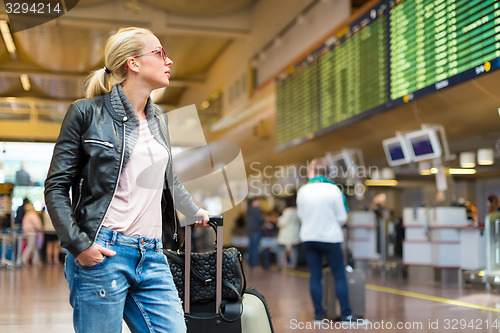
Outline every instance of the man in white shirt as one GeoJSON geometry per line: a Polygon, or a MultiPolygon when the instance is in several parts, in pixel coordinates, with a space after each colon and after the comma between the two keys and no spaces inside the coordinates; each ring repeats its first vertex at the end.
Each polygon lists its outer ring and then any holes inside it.
{"type": "Polygon", "coordinates": [[[340,189],[327,178],[328,168],[325,159],[314,159],[309,166],[309,182],[298,190],[297,203],[298,214],[302,223],[300,233],[300,237],[304,247],[308,266],[310,270],[310,291],[315,310],[315,320],[322,320],[325,314],[322,304],[322,268],[323,256],[326,260],[335,278],[336,297],[338,297],[341,309],[341,321],[356,322],[357,318],[352,313],[348,297],[348,286],[345,271],[342,247],[343,238],[342,225],[347,221],[347,214],[343,195],[340,189]]]}

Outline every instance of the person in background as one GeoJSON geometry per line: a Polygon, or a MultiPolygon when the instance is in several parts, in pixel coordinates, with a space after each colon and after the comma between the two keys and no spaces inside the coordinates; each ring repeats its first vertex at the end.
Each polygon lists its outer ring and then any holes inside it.
{"type": "Polygon", "coordinates": [[[262,235],[262,229],[264,222],[264,220],[261,208],[261,200],[258,198],[253,198],[249,200],[248,205],[246,219],[246,228],[247,234],[249,241],[247,250],[248,254],[247,260],[249,268],[256,268],[259,264],[259,252],[260,242],[262,235]]]}
{"type": "Polygon", "coordinates": [[[321,321],[325,314],[322,304],[322,277],[323,259],[325,259],[335,279],[335,292],[340,304],[342,321],[354,323],[359,325],[361,321],[352,313],[348,297],[349,293],[345,270],[344,257],[342,247],[344,239],[342,228],[347,219],[347,214],[342,193],[338,187],[327,179],[328,165],[323,157],[310,162],[308,173],[308,183],[300,188],[297,194],[297,213],[302,223],[300,231],[300,238],[303,243],[307,262],[310,272],[310,290],[315,312],[315,320],[321,321]]]}
{"type": "Polygon", "coordinates": [[[26,196],[23,200],[23,201],[22,205],[19,206],[16,212],[15,223],[16,226],[21,227],[22,225],[22,221],[25,214],[25,210],[26,204],[30,203],[29,199],[26,196]]]}
{"type": "Polygon", "coordinates": [[[278,220],[280,213],[276,207],[270,211],[263,214],[264,218],[264,222],[262,226],[262,235],[259,248],[261,257],[261,265],[265,270],[269,270],[271,265],[272,258],[272,254],[277,252],[277,248],[278,220]]]}
{"type": "Polygon", "coordinates": [[[26,163],[22,161],[20,169],[16,172],[15,178],[17,187],[18,186],[29,186],[33,185],[31,181],[31,178],[29,174],[26,170],[26,163]]]}
{"type": "Polygon", "coordinates": [[[494,221],[500,220],[500,209],[498,201],[498,197],[494,194],[490,194],[487,199],[487,203],[489,210],[489,211],[486,216],[486,219],[493,223],[497,223],[494,221]]]}
{"type": "Polygon", "coordinates": [[[296,202],[296,197],[295,195],[286,199],[286,203],[287,207],[283,210],[282,214],[278,220],[279,231],[278,232],[278,243],[280,248],[278,262],[279,267],[284,268],[295,269],[297,265],[298,253],[298,246],[300,243],[300,238],[299,234],[300,230],[300,220],[297,213],[296,202]]]}
{"type": "Polygon", "coordinates": [[[386,221],[389,219],[390,214],[386,207],[387,199],[387,195],[384,193],[378,193],[373,199],[371,203],[370,208],[375,214],[376,218],[376,236],[377,234],[376,250],[378,254],[381,254],[381,243],[382,233],[381,226],[385,226],[386,221]]]}
{"type": "Polygon", "coordinates": [[[121,332],[123,319],[133,333],[152,332],[186,332],[182,305],[168,263],[162,250],[162,233],[165,228],[176,240],[178,226],[175,220],[176,208],[187,217],[197,216],[204,221],[197,223],[207,225],[209,219],[208,212],[198,207],[173,171],[173,160],[166,112],[150,100],[151,91],[169,86],[172,62],[168,57],[159,39],[148,29],[131,27],[120,29],[108,39],[104,51],[104,67],[93,72],[86,83],[85,98],[71,104],[62,123],[45,184],[45,201],[61,245],[68,250],[65,262],[65,275],[69,284],[74,328],[77,333],[108,333],[121,332]],[[70,201],[70,189],[74,200],[70,201]]]}
{"type": "Polygon", "coordinates": [[[56,232],[49,215],[46,207],[43,212],[43,228],[46,253],[46,260],[49,265],[59,265],[59,243],[58,238],[56,232]]]}
{"type": "Polygon", "coordinates": [[[477,208],[474,204],[469,201],[466,201],[465,205],[467,214],[467,218],[469,225],[472,225],[477,226],[478,224],[478,215],[477,208]]]}
{"type": "Polygon", "coordinates": [[[487,198],[487,205],[488,211],[486,215],[487,216],[489,216],[495,212],[497,212],[498,211],[500,207],[499,206],[498,197],[494,194],[490,194],[487,198]]]}
{"type": "Polygon", "coordinates": [[[40,255],[38,245],[38,237],[43,235],[42,228],[42,221],[37,211],[35,211],[33,204],[29,202],[25,206],[25,213],[22,222],[22,227],[24,236],[27,244],[25,249],[22,255],[22,261],[24,265],[28,265],[31,259],[32,266],[38,266],[40,262],[40,255]]]}

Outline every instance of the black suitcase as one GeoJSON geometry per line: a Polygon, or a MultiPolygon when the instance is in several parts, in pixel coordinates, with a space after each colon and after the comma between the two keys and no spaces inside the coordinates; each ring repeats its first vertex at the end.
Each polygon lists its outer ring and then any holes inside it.
{"type": "MultiPolygon", "coordinates": [[[[186,226],[185,231],[185,266],[184,314],[188,333],[196,333],[200,332],[213,333],[223,332],[232,333],[241,333],[241,315],[234,316],[230,315],[226,316],[221,312],[222,294],[222,246],[223,242],[222,235],[223,220],[222,216],[210,217],[210,222],[216,223],[216,284],[216,298],[215,302],[211,302],[199,304],[191,304],[190,297],[191,269],[191,236],[192,226],[186,226]]],[[[241,308],[241,303],[230,304],[231,309],[235,307],[241,308]]],[[[225,309],[223,304],[223,310],[225,309]]]]}
{"type": "Polygon", "coordinates": [[[242,299],[238,301],[230,301],[222,300],[222,246],[223,242],[222,235],[223,220],[222,216],[215,216],[210,218],[210,221],[216,223],[216,253],[217,258],[216,262],[217,266],[216,271],[216,298],[215,302],[200,303],[190,303],[191,266],[190,262],[191,254],[191,227],[186,227],[185,242],[185,272],[184,309],[187,328],[187,333],[217,333],[221,332],[230,333],[274,333],[270,315],[268,308],[263,296],[255,290],[246,290],[243,295],[242,299]]]}

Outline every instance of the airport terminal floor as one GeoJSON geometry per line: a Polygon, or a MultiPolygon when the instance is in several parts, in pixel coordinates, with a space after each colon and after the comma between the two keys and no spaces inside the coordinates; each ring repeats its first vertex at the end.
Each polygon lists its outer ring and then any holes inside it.
{"type": "MultiPolygon", "coordinates": [[[[266,297],[270,310],[275,332],[279,333],[292,332],[354,332],[358,331],[375,332],[500,332],[500,294],[470,288],[440,285],[433,282],[410,282],[397,274],[388,273],[383,276],[373,270],[368,270],[366,288],[366,313],[365,318],[369,320],[369,325],[362,327],[341,326],[340,322],[327,320],[315,324],[313,307],[309,294],[309,276],[305,267],[281,272],[272,266],[270,271],[245,269],[249,287],[257,288],[266,297]]],[[[72,332],[72,311],[68,301],[69,294],[67,284],[64,278],[62,265],[43,265],[38,267],[28,267],[12,269],[0,269],[0,333],[11,333],[43,332],[47,333],[72,332]]],[[[125,326],[124,332],[129,332],[125,326]]]]}

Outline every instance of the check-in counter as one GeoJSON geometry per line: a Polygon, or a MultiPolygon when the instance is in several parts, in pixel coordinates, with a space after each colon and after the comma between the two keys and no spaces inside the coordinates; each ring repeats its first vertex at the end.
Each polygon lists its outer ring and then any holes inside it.
{"type": "Polygon", "coordinates": [[[408,265],[416,265],[447,269],[478,269],[484,267],[485,241],[482,228],[468,225],[465,207],[437,207],[429,208],[420,207],[416,208],[403,208],[403,223],[405,230],[405,239],[403,243],[403,264],[408,265]]]}
{"type": "Polygon", "coordinates": [[[349,246],[352,252],[353,258],[356,260],[374,260],[379,258],[377,251],[377,226],[375,213],[371,211],[350,211],[348,214],[349,238],[349,246]]]}
{"type": "Polygon", "coordinates": [[[431,266],[433,261],[432,256],[432,245],[428,236],[428,218],[427,209],[422,207],[416,208],[403,208],[403,226],[405,229],[405,238],[403,241],[403,263],[406,265],[416,265],[431,266]]]}

